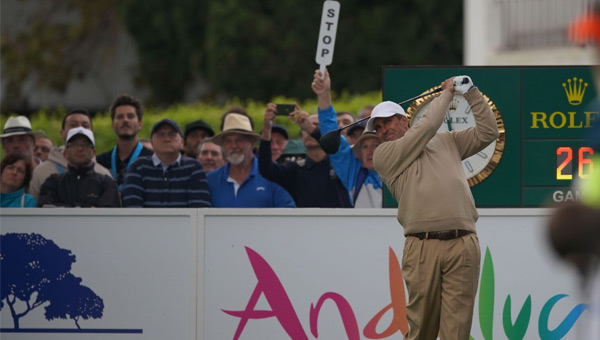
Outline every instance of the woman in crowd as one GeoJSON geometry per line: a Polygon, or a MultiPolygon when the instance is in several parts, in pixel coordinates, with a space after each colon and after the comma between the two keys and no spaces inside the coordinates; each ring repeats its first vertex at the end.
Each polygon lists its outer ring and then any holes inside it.
{"type": "Polygon", "coordinates": [[[32,176],[32,167],[27,158],[19,154],[12,154],[4,158],[0,164],[0,207],[26,207],[31,208],[37,205],[35,198],[25,192],[26,187],[28,186],[32,176]]]}

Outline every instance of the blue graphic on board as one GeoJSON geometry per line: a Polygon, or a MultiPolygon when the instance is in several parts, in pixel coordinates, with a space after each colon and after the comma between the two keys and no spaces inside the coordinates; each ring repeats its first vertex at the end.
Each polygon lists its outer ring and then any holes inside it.
{"type": "Polygon", "coordinates": [[[61,248],[51,240],[47,239],[39,234],[9,233],[0,236],[0,310],[8,308],[14,324],[14,328],[3,328],[0,332],[36,333],[45,332],[54,333],[61,332],[70,333],[74,332],[91,333],[142,333],[142,330],[126,330],[92,329],[85,330],[81,328],[80,321],[92,318],[101,319],[103,315],[104,305],[103,299],[88,287],[81,284],[82,279],[73,275],[71,271],[72,264],[76,262],[76,257],[70,250],[61,248]],[[42,306],[45,310],[44,317],[50,321],[54,319],[71,319],[77,329],[20,329],[20,320],[25,317],[33,310],[42,306]]]}

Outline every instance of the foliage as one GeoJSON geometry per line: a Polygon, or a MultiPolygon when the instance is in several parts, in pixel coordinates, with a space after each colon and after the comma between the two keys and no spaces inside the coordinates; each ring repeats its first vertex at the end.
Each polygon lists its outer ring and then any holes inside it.
{"type": "MultiPolygon", "coordinates": [[[[179,123],[183,130],[186,124],[198,119],[203,119],[212,126],[216,133],[219,129],[221,116],[229,106],[236,105],[244,107],[255,122],[255,132],[259,132],[263,125],[263,116],[266,103],[250,100],[233,99],[222,105],[212,105],[201,102],[190,104],[176,104],[166,108],[152,107],[146,109],[143,118],[143,128],[139,135],[140,138],[149,138],[152,124],[167,116],[179,123]]],[[[34,130],[43,130],[58,145],[65,144],[60,138],[61,123],[65,113],[63,107],[56,110],[43,109],[29,117],[34,130]]],[[[372,92],[361,95],[352,95],[347,92],[337,95],[333,93],[333,102],[337,111],[347,111],[357,114],[362,107],[369,104],[374,105],[380,102],[382,97],[381,92],[372,92]]],[[[113,147],[116,143],[116,136],[111,127],[110,115],[107,111],[97,113],[93,119],[93,127],[95,136],[97,153],[102,153],[113,147]]],[[[310,113],[317,113],[317,99],[300,100],[281,96],[272,98],[270,102],[279,103],[291,103],[298,102],[302,109],[310,113]]],[[[300,138],[300,130],[297,125],[290,120],[279,116],[276,123],[283,125],[287,128],[291,138],[300,138]]],[[[9,116],[1,116],[0,121],[0,127],[4,125],[9,116]]],[[[310,79],[303,81],[307,88],[310,83],[310,79]]]]}
{"type": "Polygon", "coordinates": [[[200,64],[205,52],[203,44],[205,23],[208,18],[205,13],[208,1],[186,0],[167,1],[161,0],[130,0],[122,5],[122,14],[125,24],[136,43],[139,58],[136,77],[137,83],[150,88],[153,94],[150,104],[167,104],[183,100],[189,84],[194,78],[194,73],[200,72],[200,64]]]}
{"type": "Polygon", "coordinates": [[[22,92],[26,82],[30,81],[29,87],[33,86],[40,89],[50,89],[64,94],[69,82],[84,75],[97,72],[103,61],[109,59],[114,55],[116,43],[120,32],[120,25],[115,9],[117,0],[99,0],[91,1],[69,0],[47,0],[28,3],[35,9],[23,22],[27,23],[27,30],[9,32],[3,30],[1,42],[2,78],[5,85],[2,101],[2,110],[6,111],[16,107],[28,107],[22,92]]]}
{"type": "MultiPolygon", "coordinates": [[[[146,104],[165,106],[196,100],[221,103],[228,98],[265,101],[274,96],[285,96],[303,100],[313,96],[305,81],[317,67],[315,57],[322,6],[322,1],[294,0],[171,0],[130,0],[126,1],[108,0],[50,0],[32,3],[36,9],[24,31],[14,34],[2,32],[3,83],[7,84],[3,99],[3,112],[10,112],[10,107],[23,107],[22,89],[27,80],[32,80],[35,88],[64,92],[69,80],[83,78],[97,73],[113,53],[124,26],[133,38],[138,58],[135,79],[140,91],[151,90],[146,104]]],[[[335,78],[334,92],[364,93],[381,89],[382,65],[437,65],[460,64],[462,52],[462,0],[434,1],[402,0],[342,0],[333,63],[329,68],[335,78]]]]}
{"type": "MultiPolygon", "coordinates": [[[[265,99],[275,94],[288,95],[304,98],[311,96],[310,90],[301,81],[316,68],[315,57],[322,3],[313,1],[286,1],[264,0],[259,1],[226,0],[210,2],[206,41],[209,52],[206,68],[207,78],[212,85],[235,96],[246,98],[265,99]]],[[[347,0],[341,2],[334,58],[330,70],[335,77],[334,90],[356,92],[372,91],[381,88],[381,65],[421,65],[460,64],[462,44],[462,0],[453,0],[441,2],[408,0],[396,1],[373,1],[347,0]]]]}
{"type": "Polygon", "coordinates": [[[49,240],[38,234],[8,233],[0,236],[0,272],[2,279],[0,285],[0,310],[7,304],[14,322],[14,328],[19,330],[19,319],[37,307],[49,303],[46,307],[46,317],[49,321],[54,318],[72,318],[79,329],[78,319],[82,318],[86,319],[90,317],[97,318],[101,317],[104,306],[102,300],[90,289],[80,284],[82,280],[74,276],[70,272],[72,264],[77,260],[70,250],[59,248],[53,241],[49,240]],[[18,312],[17,299],[25,306],[24,311],[18,312]]]}

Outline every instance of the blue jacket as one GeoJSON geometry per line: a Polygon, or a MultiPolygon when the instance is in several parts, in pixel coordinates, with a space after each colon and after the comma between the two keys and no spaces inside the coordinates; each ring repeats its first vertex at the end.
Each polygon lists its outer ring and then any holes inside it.
{"type": "Polygon", "coordinates": [[[261,140],[258,153],[259,167],[260,174],[266,178],[280,185],[290,193],[299,207],[344,208],[352,207],[347,191],[331,167],[329,159],[327,156],[320,162],[317,163],[309,157],[304,158],[305,164],[300,165],[296,162],[277,163],[272,161],[271,154],[271,141],[261,140]]]}
{"type": "Polygon", "coordinates": [[[234,191],[234,184],[227,181],[229,174],[230,164],[228,163],[218,169],[209,172],[207,176],[212,198],[212,203],[214,207],[242,207],[246,208],[263,207],[296,207],[295,202],[287,191],[277,184],[267,180],[259,174],[257,158],[254,157],[252,168],[249,175],[239,187],[237,194],[234,191]]]}
{"type": "Polygon", "coordinates": [[[15,207],[19,208],[21,207],[32,208],[37,207],[37,202],[33,196],[24,192],[24,187],[16,191],[8,193],[0,193],[0,207],[7,208],[11,207],[15,207]],[[23,194],[24,196],[24,203],[22,207],[23,194]]]}
{"type": "MultiPolygon", "coordinates": [[[[359,173],[362,166],[362,162],[356,158],[348,142],[344,136],[341,136],[341,142],[337,153],[330,155],[330,160],[333,168],[348,191],[350,196],[352,197],[359,173]]],[[[356,208],[382,208],[383,196],[382,182],[377,173],[373,170],[367,170],[367,175],[357,197],[356,202],[352,202],[356,208]]],[[[318,115],[321,132],[323,136],[328,132],[339,128],[337,124],[337,116],[333,106],[323,110],[318,108],[318,115]]]]}

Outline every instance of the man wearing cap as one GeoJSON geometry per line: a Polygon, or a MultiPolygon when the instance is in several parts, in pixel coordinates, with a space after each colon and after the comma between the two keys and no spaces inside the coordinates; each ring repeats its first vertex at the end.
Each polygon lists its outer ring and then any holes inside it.
{"type": "Polygon", "coordinates": [[[199,145],[199,154],[198,158],[206,174],[207,173],[221,167],[225,164],[225,152],[222,146],[217,144],[213,142],[212,138],[208,137],[201,141],[199,145]]]}
{"type": "Polygon", "coordinates": [[[272,126],[270,136],[271,134],[271,157],[273,162],[279,161],[279,160],[283,153],[283,151],[289,139],[288,133],[284,126],[277,124],[273,123],[272,126]]]}
{"type": "Polygon", "coordinates": [[[9,117],[4,126],[3,132],[0,136],[4,151],[4,157],[13,154],[20,154],[31,160],[31,166],[34,168],[42,161],[34,156],[35,139],[44,134],[40,131],[32,131],[31,124],[28,118],[24,116],[18,116],[16,117],[9,117]]]}
{"type": "MultiPolygon", "coordinates": [[[[34,169],[28,192],[37,199],[42,185],[47,178],[53,174],[66,172],[68,166],[68,162],[64,154],[65,146],[53,147],[50,152],[47,160],[34,169]]],[[[66,139],[70,130],[77,127],[83,127],[92,131],[92,121],[88,111],[83,108],[75,108],[68,113],[63,119],[60,134],[61,138],[66,141],[66,139]]],[[[94,172],[108,175],[112,177],[110,171],[95,161],[94,166],[94,172]]]]}
{"type": "Polygon", "coordinates": [[[163,119],[155,123],[151,131],[151,140],[154,151],[152,156],[139,157],[131,166],[126,177],[123,195],[123,207],[211,207],[211,197],[205,173],[197,160],[181,155],[180,151],[183,145],[183,136],[177,123],[170,119],[163,119]]]}
{"type": "Polygon", "coordinates": [[[320,147],[319,142],[311,135],[318,127],[313,123],[317,119],[316,115],[312,118],[296,104],[296,110],[289,115],[302,128],[302,140],[306,149],[306,158],[303,163],[291,162],[279,163],[272,161],[271,154],[270,140],[272,136],[269,132],[269,127],[274,124],[276,116],[276,104],[268,103],[264,115],[264,127],[262,131],[258,156],[260,173],[266,178],[282,186],[290,193],[298,207],[344,208],[352,207],[347,191],[331,167],[328,156],[320,147]]]}
{"type": "Polygon", "coordinates": [[[95,142],[92,131],[82,127],[78,127],[68,130],[64,155],[68,162],[68,168],[66,172],[51,175],[43,184],[40,191],[38,202],[38,207],[120,207],[121,203],[115,182],[110,176],[97,173],[94,170],[95,142]]]}
{"type": "Polygon", "coordinates": [[[226,165],[208,174],[208,178],[212,196],[213,207],[295,207],[295,203],[287,191],[277,184],[266,179],[259,173],[257,160],[253,153],[253,147],[261,137],[253,132],[250,120],[247,116],[237,113],[228,113],[224,120],[223,131],[213,138],[214,142],[224,147],[227,159],[226,165]]]}
{"type": "Polygon", "coordinates": [[[347,129],[346,139],[350,145],[354,145],[364,131],[366,126],[366,121],[364,121],[355,125],[354,125],[347,129]]]}
{"type": "Polygon", "coordinates": [[[112,176],[117,183],[120,192],[122,193],[125,177],[128,169],[131,165],[138,157],[152,155],[152,151],[144,147],[138,140],[138,133],[142,127],[143,106],[141,102],[138,98],[125,94],[121,94],[114,100],[109,109],[111,116],[112,127],[117,137],[117,145],[110,150],[102,154],[97,157],[97,162],[111,171],[112,176]]]}
{"type": "MultiPolygon", "coordinates": [[[[351,196],[353,204],[355,208],[382,208],[383,204],[383,192],[382,183],[378,175],[373,168],[369,159],[361,159],[356,156],[362,156],[362,153],[353,151],[350,144],[345,136],[341,136],[340,146],[337,153],[330,155],[331,164],[351,196]]],[[[318,114],[320,127],[323,134],[339,128],[336,119],[337,115],[332,105],[330,89],[331,89],[331,82],[328,71],[326,68],[324,79],[320,70],[315,70],[313,81],[311,86],[318,99],[318,114]]],[[[376,136],[367,135],[368,139],[377,139],[376,136]]],[[[364,154],[371,159],[373,150],[372,149],[370,155],[364,154]]]]}
{"type": "Polygon", "coordinates": [[[441,339],[469,340],[480,266],[480,249],[475,224],[478,217],[471,191],[462,169],[462,160],[478,152],[497,139],[499,133],[494,115],[487,102],[468,76],[456,76],[441,83],[442,93],[432,101],[423,117],[414,126],[409,127],[408,117],[400,105],[387,101],[379,104],[374,108],[365,130],[375,132],[383,142],[376,149],[374,155],[374,166],[398,203],[397,218],[404,229],[405,241],[402,267],[408,293],[407,315],[410,331],[405,335],[405,339],[436,339],[439,331],[441,339]],[[469,129],[438,132],[455,91],[462,93],[472,110],[476,126],[469,129]]]}
{"type": "Polygon", "coordinates": [[[196,120],[186,125],[184,133],[184,154],[191,158],[198,159],[199,153],[199,148],[200,142],[206,138],[214,136],[214,132],[210,125],[202,120],[196,120]]]}

